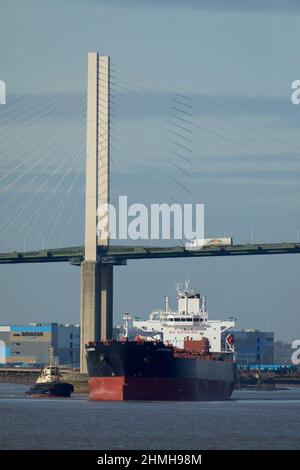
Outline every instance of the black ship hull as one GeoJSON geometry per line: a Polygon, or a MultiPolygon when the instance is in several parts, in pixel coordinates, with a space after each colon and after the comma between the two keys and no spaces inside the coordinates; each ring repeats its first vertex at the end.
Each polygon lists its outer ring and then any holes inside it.
{"type": "Polygon", "coordinates": [[[72,384],[66,383],[62,383],[58,382],[56,383],[40,383],[36,384],[26,391],[26,395],[37,397],[70,397],[72,392],[74,392],[74,388],[72,384]]]}
{"type": "Polygon", "coordinates": [[[178,352],[172,347],[167,347],[163,343],[126,341],[122,342],[112,341],[91,343],[87,348],[87,360],[89,379],[89,397],[94,400],[170,400],[181,401],[222,400],[229,399],[233,391],[235,382],[235,366],[232,360],[227,360],[224,354],[210,355],[190,354],[184,351],[178,352]]]}

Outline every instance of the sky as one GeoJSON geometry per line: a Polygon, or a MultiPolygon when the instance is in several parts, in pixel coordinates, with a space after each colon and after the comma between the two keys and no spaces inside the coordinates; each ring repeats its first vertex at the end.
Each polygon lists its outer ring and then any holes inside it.
{"type": "MultiPolygon", "coordinates": [[[[7,104],[0,106],[0,252],[18,250],[83,244],[86,75],[87,53],[92,50],[110,56],[112,64],[112,148],[111,197],[114,202],[121,193],[132,202],[201,202],[205,204],[205,236],[231,235],[236,243],[257,242],[298,241],[300,226],[299,180],[300,164],[300,107],[291,103],[291,82],[300,78],[299,45],[300,8],[298,1],[220,1],[48,0],[0,0],[0,77],[7,85],[7,104]],[[181,157],[174,157],[178,144],[174,126],[180,116],[174,108],[180,94],[180,102],[190,103],[192,119],[181,136],[187,143],[180,151],[181,157]]],[[[162,307],[164,294],[169,296],[175,308],[175,283],[190,277],[192,285],[207,297],[211,318],[237,317],[239,328],[255,328],[274,331],[277,339],[292,341],[300,336],[300,321],[298,295],[300,284],[299,260],[295,255],[211,259],[136,261],[115,269],[114,302],[115,323],[119,323],[125,310],[145,318],[151,309],[162,307]]],[[[0,324],[38,321],[79,322],[79,268],[67,265],[46,265],[0,266],[0,324]]]]}

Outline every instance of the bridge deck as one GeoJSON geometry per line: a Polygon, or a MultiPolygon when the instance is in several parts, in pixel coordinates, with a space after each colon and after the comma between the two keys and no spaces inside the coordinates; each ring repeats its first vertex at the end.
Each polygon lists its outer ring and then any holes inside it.
{"type": "MultiPolygon", "coordinates": [[[[203,257],[226,256],[257,255],[300,253],[300,243],[278,243],[276,244],[244,244],[220,247],[220,246],[203,247],[202,249],[190,251],[181,246],[162,247],[158,246],[154,247],[146,246],[116,246],[112,245],[107,249],[102,249],[98,252],[102,262],[108,264],[126,264],[126,260],[186,257],[203,257]]],[[[79,265],[84,259],[84,246],[77,246],[75,247],[57,248],[39,251],[23,252],[0,253],[0,264],[29,263],[68,262],[79,265]]]]}

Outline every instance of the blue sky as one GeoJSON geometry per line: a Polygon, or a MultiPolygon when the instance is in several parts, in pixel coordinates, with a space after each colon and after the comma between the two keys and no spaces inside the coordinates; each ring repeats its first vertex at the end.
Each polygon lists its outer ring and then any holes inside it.
{"type": "MultiPolygon", "coordinates": [[[[84,179],[86,55],[93,49],[111,56],[115,74],[112,134],[117,139],[111,154],[117,164],[112,167],[112,198],[125,193],[132,202],[162,202],[172,197],[181,202],[205,202],[207,236],[226,233],[239,242],[250,241],[252,228],[256,242],[297,240],[299,227],[300,107],[291,104],[291,82],[300,77],[298,52],[300,13],[299,2],[217,1],[160,1],[0,0],[0,78],[7,83],[7,105],[0,108],[0,178],[11,170],[11,182],[18,176],[17,163],[28,158],[28,172],[10,190],[3,184],[0,207],[15,199],[10,214],[3,215],[0,250],[41,248],[42,238],[51,246],[83,243],[83,201],[80,197],[84,179]],[[172,167],[172,147],[169,124],[175,92],[179,92],[192,99],[194,124],[192,142],[192,167],[182,161],[178,163],[183,171],[193,172],[192,180],[172,167]],[[40,197],[35,197],[45,175],[62,165],[51,184],[44,185],[41,196],[50,200],[46,210],[39,206],[40,197]],[[54,231],[55,211],[63,194],[67,193],[78,172],[76,183],[54,231]],[[172,181],[172,175],[193,191],[194,198],[172,181]],[[67,231],[64,222],[77,201],[76,211],[67,231]],[[34,199],[21,214],[20,207],[30,198],[34,199]],[[33,213],[41,214],[37,220],[31,217],[33,213]],[[32,166],[43,155],[40,165],[32,166]],[[60,189],[49,199],[58,184],[60,189]]],[[[174,283],[187,277],[207,295],[211,316],[216,318],[236,315],[240,326],[275,330],[277,337],[288,340],[297,339],[300,328],[298,300],[299,282],[299,262],[296,256],[285,256],[211,260],[184,260],[139,262],[115,269],[115,317],[117,322],[126,308],[140,316],[161,305],[165,294],[174,298],[174,283]]],[[[69,266],[24,266],[2,266],[0,272],[0,322],[57,321],[79,322],[79,270],[69,266]]]]}

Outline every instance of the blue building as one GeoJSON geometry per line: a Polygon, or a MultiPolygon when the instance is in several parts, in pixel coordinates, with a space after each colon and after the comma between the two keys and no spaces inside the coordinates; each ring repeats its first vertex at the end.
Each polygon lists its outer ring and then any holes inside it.
{"type": "Polygon", "coordinates": [[[249,365],[254,364],[274,364],[274,332],[264,332],[253,329],[245,329],[240,331],[234,331],[235,348],[236,352],[236,362],[240,364],[245,364],[249,365]]]}

